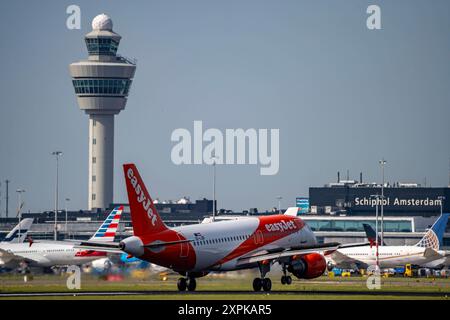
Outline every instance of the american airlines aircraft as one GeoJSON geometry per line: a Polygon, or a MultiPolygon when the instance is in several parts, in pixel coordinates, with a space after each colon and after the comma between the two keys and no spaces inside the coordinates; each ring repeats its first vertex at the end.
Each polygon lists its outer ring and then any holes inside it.
{"type": "Polygon", "coordinates": [[[27,238],[28,232],[32,224],[34,219],[32,218],[27,218],[20,221],[6,236],[0,243],[23,243],[26,238],[27,238]]]}
{"type": "Polygon", "coordinates": [[[275,262],[281,264],[283,272],[281,279],[282,284],[291,284],[292,278],[288,275],[288,271],[298,278],[309,279],[321,276],[326,268],[326,260],[320,252],[334,251],[339,247],[338,243],[318,244],[314,234],[301,218],[290,214],[252,217],[237,220],[188,225],[172,228],[168,228],[163,222],[134,164],[124,164],[124,171],[134,235],[116,244],[100,244],[90,241],[80,244],[83,248],[113,252],[125,252],[135,257],[173,270],[184,276],[179,279],[177,284],[179,291],[194,291],[196,287],[196,278],[204,276],[213,271],[227,271],[254,268],[259,268],[261,278],[255,278],[253,282],[254,291],[270,291],[272,283],[266,276],[275,262]]]}
{"type": "MultiPolygon", "coordinates": [[[[30,241],[25,243],[0,243],[0,267],[11,269],[17,268],[20,264],[24,262],[31,267],[46,267],[70,265],[80,265],[106,256],[106,252],[101,252],[90,250],[81,250],[74,247],[80,242],[58,241],[44,241],[34,242],[30,241]]],[[[113,242],[118,226],[119,221],[124,207],[120,207],[113,209],[104,222],[89,241],[95,241],[99,243],[104,243],[113,242]]]]}
{"type": "MultiPolygon", "coordinates": [[[[449,255],[448,251],[441,250],[443,236],[447,223],[449,217],[449,213],[443,213],[435,222],[420,241],[416,245],[404,246],[390,246],[388,245],[378,246],[378,258],[380,268],[390,268],[407,264],[422,266],[429,264],[432,265],[434,261],[445,261],[449,255]]],[[[341,248],[332,253],[327,256],[327,264],[328,270],[337,267],[347,269],[366,268],[370,265],[376,265],[377,248],[375,239],[375,232],[370,233],[369,239],[372,245],[347,248],[341,248]]]]}

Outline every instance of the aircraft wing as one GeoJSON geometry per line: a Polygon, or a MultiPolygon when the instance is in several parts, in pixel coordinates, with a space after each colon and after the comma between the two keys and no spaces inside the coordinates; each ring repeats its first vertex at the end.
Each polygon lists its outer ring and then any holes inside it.
{"type": "MultiPolygon", "coordinates": [[[[98,251],[102,252],[117,253],[124,253],[124,251],[120,249],[120,244],[115,242],[101,242],[87,241],[85,242],[81,242],[78,244],[74,245],[74,248],[79,249],[98,251]]],[[[177,241],[167,241],[169,242],[161,241],[157,241],[144,245],[143,247],[151,249],[158,249],[162,248],[166,246],[175,245],[188,242],[192,242],[194,240],[179,240],[177,241]]]]}
{"type": "Polygon", "coordinates": [[[329,243],[325,244],[321,244],[308,246],[298,247],[292,247],[292,248],[275,251],[268,251],[258,252],[251,255],[242,257],[238,259],[237,265],[244,265],[262,261],[267,260],[278,260],[294,256],[310,254],[311,253],[328,252],[337,250],[339,247],[339,243],[329,243]]]}
{"type": "Polygon", "coordinates": [[[330,256],[336,265],[342,268],[354,268],[352,267],[356,266],[359,268],[364,268],[368,265],[358,260],[352,258],[346,255],[339,251],[334,251],[330,256]]]}
{"type": "Polygon", "coordinates": [[[434,259],[442,258],[448,255],[442,255],[438,252],[435,250],[431,248],[426,248],[423,255],[424,255],[425,258],[434,259]]]}
{"type": "Polygon", "coordinates": [[[31,258],[26,258],[20,255],[15,254],[7,250],[3,249],[0,248],[0,265],[4,265],[16,263],[18,264],[23,261],[29,263],[33,262],[37,262],[37,260],[29,259],[31,258]]]}

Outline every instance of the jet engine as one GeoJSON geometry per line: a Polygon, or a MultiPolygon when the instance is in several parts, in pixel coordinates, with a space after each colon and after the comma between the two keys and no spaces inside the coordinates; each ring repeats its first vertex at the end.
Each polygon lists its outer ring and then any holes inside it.
{"type": "Polygon", "coordinates": [[[294,256],[287,269],[295,276],[300,279],[310,279],[315,278],[321,276],[324,272],[327,266],[325,258],[321,254],[315,253],[305,255],[296,257],[294,256]]]}

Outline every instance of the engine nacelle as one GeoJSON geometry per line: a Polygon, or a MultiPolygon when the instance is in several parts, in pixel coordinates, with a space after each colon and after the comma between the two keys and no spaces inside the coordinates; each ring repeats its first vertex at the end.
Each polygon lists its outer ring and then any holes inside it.
{"type": "Polygon", "coordinates": [[[290,272],[295,276],[300,279],[310,279],[315,278],[321,276],[324,272],[327,266],[325,258],[320,254],[316,253],[313,253],[302,256],[300,259],[293,259],[288,267],[288,271],[290,272]]]}
{"type": "Polygon", "coordinates": [[[144,249],[142,240],[138,237],[136,236],[132,236],[127,238],[126,238],[119,243],[119,248],[123,251],[132,255],[136,257],[141,257],[144,253],[144,249]]]}

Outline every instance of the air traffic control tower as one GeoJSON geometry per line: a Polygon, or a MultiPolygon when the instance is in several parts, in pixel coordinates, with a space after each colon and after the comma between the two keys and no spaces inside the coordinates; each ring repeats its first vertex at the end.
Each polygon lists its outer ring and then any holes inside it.
{"type": "Polygon", "coordinates": [[[113,201],[114,138],[114,116],[125,108],[129,91],[136,67],[135,62],[116,54],[121,37],[112,30],[113,24],[111,19],[106,14],[100,14],[93,19],[92,24],[93,30],[85,36],[85,41],[89,55],[88,59],[70,64],[70,72],[79,107],[89,115],[89,185],[88,206],[89,210],[106,209],[113,201]]]}

